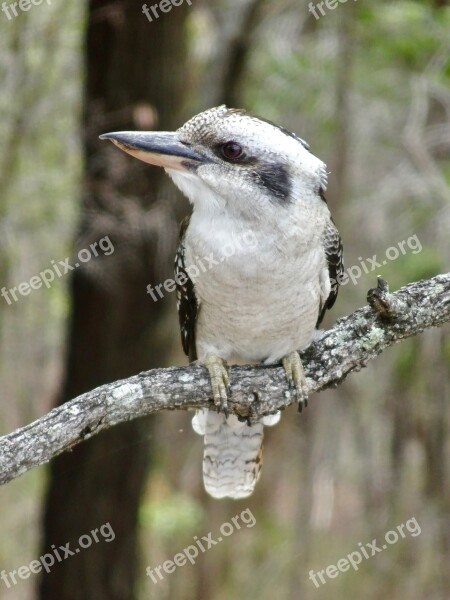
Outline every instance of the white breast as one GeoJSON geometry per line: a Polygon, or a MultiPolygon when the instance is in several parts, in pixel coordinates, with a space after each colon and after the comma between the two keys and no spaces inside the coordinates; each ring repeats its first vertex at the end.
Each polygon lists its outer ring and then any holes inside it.
{"type": "Polygon", "coordinates": [[[200,272],[194,283],[196,295],[200,304],[196,333],[198,358],[202,360],[209,352],[227,359],[249,360],[275,362],[291,351],[302,349],[310,343],[317,320],[321,298],[327,297],[329,292],[328,272],[321,237],[328,210],[317,203],[295,220],[288,210],[275,223],[261,222],[256,219],[251,230],[248,225],[223,215],[205,218],[194,212],[186,236],[186,264],[189,269],[196,265],[200,272]]]}

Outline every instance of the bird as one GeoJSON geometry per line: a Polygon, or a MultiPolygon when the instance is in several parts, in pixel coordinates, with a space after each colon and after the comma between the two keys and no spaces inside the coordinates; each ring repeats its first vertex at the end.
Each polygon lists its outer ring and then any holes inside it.
{"type": "Polygon", "coordinates": [[[114,143],[119,149],[151,165],[162,167],[192,205],[192,213],[181,223],[179,243],[175,259],[175,277],[182,346],[190,361],[204,364],[210,377],[214,407],[197,411],[192,421],[193,429],[204,438],[203,477],[205,489],[212,497],[240,499],[251,495],[261,472],[263,429],[278,422],[279,414],[251,419],[228,413],[228,401],[232,393],[229,364],[282,364],[291,390],[296,394],[300,411],[307,403],[308,385],[299,353],[313,341],[326,311],[335,303],[341,278],[344,272],[342,242],[324,195],[327,185],[327,166],[312,153],[309,146],[303,139],[281,126],[244,110],[221,105],[199,113],[174,132],[121,131],[104,134],[99,137],[114,143]]]}

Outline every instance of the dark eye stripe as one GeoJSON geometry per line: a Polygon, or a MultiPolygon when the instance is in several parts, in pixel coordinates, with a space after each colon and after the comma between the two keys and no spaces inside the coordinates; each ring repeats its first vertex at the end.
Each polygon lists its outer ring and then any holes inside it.
{"type": "Polygon", "coordinates": [[[270,192],[271,196],[283,200],[289,200],[292,187],[289,173],[286,167],[280,163],[272,162],[274,163],[267,163],[257,167],[254,171],[257,173],[259,182],[266,190],[270,192]]]}

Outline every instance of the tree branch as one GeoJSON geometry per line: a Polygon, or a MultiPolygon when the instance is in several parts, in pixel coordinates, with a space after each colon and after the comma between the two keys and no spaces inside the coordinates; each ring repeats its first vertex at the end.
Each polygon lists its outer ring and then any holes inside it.
{"type": "MultiPolygon", "coordinates": [[[[36,421],[0,438],[0,483],[6,483],[32,468],[45,463],[81,442],[119,423],[165,410],[188,409],[211,407],[209,380],[205,369],[200,364],[186,367],[174,367],[144,372],[124,380],[104,385],[56,408],[36,421]]],[[[378,277],[378,287],[368,292],[369,305],[338,321],[302,354],[310,394],[340,384],[349,373],[360,369],[391,345],[419,333],[428,328],[442,325],[450,320],[450,272],[430,279],[410,284],[390,295],[387,283],[378,277]]],[[[229,402],[230,412],[246,417],[255,418],[283,409],[295,402],[295,394],[289,389],[281,366],[235,366],[230,368],[232,395],[229,402]]]]}

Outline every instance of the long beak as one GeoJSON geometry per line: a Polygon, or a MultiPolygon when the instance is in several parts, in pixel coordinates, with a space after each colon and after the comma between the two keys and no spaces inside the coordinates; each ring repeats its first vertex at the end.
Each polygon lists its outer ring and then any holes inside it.
{"type": "Polygon", "coordinates": [[[165,168],[184,170],[206,161],[206,157],[193,150],[190,146],[180,141],[176,133],[172,132],[114,132],[100,135],[100,139],[110,140],[123,151],[138,159],[150,164],[165,168]]]}

